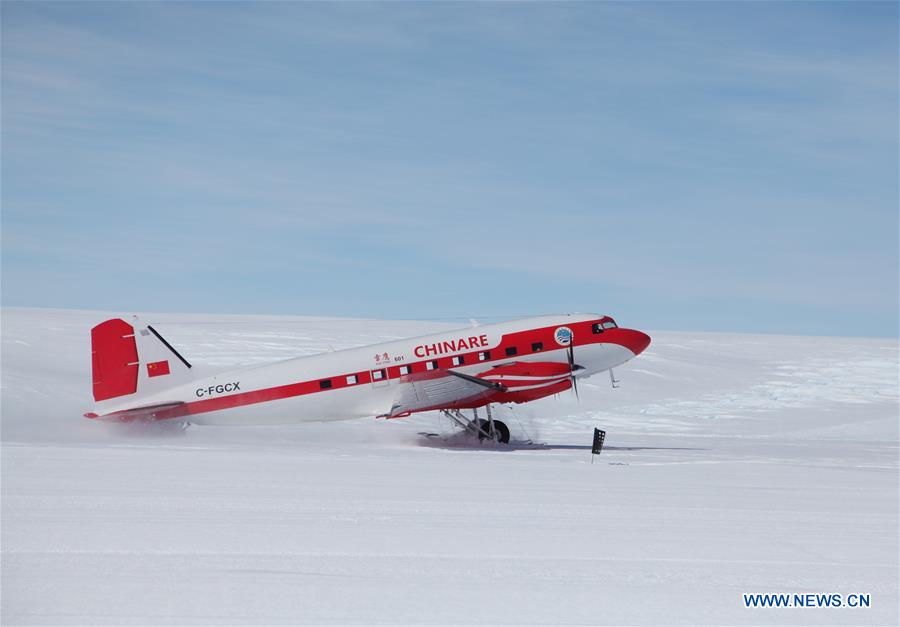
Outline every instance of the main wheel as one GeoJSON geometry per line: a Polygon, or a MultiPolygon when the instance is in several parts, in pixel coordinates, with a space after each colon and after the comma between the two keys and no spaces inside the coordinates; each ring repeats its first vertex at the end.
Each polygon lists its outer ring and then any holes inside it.
{"type": "MultiPolygon", "coordinates": [[[[510,432],[507,426],[502,421],[494,420],[493,423],[494,428],[493,439],[500,443],[508,443],[510,439],[510,432]]],[[[479,422],[479,427],[481,431],[489,433],[490,424],[488,420],[481,419],[479,422]]],[[[479,435],[480,439],[486,439],[485,436],[479,435]]]]}
{"type": "Polygon", "coordinates": [[[501,421],[494,420],[493,423],[495,431],[495,436],[498,442],[504,444],[509,443],[510,437],[510,433],[509,429],[506,424],[501,421]]]}

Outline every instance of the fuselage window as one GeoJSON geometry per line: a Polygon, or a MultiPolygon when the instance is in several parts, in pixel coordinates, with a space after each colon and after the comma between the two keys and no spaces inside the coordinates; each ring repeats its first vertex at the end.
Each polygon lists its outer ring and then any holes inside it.
{"type": "Polygon", "coordinates": [[[332,387],[332,383],[330,379],[325,379],[327,380],[323,380],[319,381],[320,389],[328,389],[332,387]]]}
{"type": "Polygon", "coordinates": [[[400,375],[408,375],[411,371],[411,370],[410,366],[403,365],[405,366],[400,366],[399,371],[400,375]]]}
{"type": "Polygon", "coordinates": [[[604,329],[601,323],[594,323],[592,326],[592,331],[594,334],[598,334],[603,333],[604,329]]]}
{"type": "Polygon", "coordinates": [[[435,360],[426,362],[426,369],[429,370],[433,370],[437,369],[437,362],[438,361],[435,360]]]}
{"type": "Polygon", "coordinates": [[[485,351],[483,352],[479,352],[478,355],[478,359],[481,361],[485,361],[490,359],[490,353],[489,351],[485,351]]]}
{"type": "Polygon", "coordinates": [[[543,346],[542,342],[534,342],[536,343],[532,343],[532,351],[535,352],[539,352],[543,350],[543,346]]]}
{"type": "Polygon", "coordinates": [[[464,362],[464,357],[462,356],[454,356],[452,359],[452,363],[454,366],[458,366],[463,364],[464,362]]]}
{"type": "Polygon", "coordinates": [[[348,375],[346,378],[346,382],[348,385],[352,385],[357,384],[358,380],[356,375],[348,375]]]}
{"type": "Polygon", "coordinates": [[[383,379],[385,375],[385,371],[383,370],[374,370],[376,371],[372,371],[372,377],[375,381],[383,379]]]}
{"type": "Polygon", "coordinates": [[[508,356],[513,356],[517,354],[517,348],[515,347],[507,347],[505,351],[507,357],[508,356]]]}

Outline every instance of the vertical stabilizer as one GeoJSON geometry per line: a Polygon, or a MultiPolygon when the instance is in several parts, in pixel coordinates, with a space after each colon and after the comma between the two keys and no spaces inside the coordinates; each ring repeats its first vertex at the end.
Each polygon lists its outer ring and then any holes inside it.
{"type": "Polygon", "coordinates": [[[144,324],[135,315],[130,323],[122,319],[110,319],[96,326],[91,330],[92,356],[93,395],[96,402],[133,395],[137,398],[154,395],[187,382],[193,378],[190,363],[150,325],[144,324]]]}

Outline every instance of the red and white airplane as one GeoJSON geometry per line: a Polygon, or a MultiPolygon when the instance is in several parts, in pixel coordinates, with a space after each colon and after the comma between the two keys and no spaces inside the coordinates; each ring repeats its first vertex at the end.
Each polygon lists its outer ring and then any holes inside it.
{"type": "Polygon", "coordinates": [[[197,424],[266,424],[353,419],[364,417],[402,418],[416,412],[439,410],[477,436],[508,443],[509,431],[505,424],[491,418],[491,403],[525,403],[573,388],[577,394],[577,380],[615,368],[642,353],[652,339],[642,331],[620,328],[611,317],[592,314],[571,314],[528,318],[276,362],[202,377],[195,376],[190,363],[150,325],[116,318],[99,324],[91,330],[94,410],[84,415],[89,418],[127,420],[163,420],[181,418],[197,424]],[[486,419],[478,418],[478,408],[485,408],[486,419]],[[471,409],[472,418],[462,412],[471,409]]]}

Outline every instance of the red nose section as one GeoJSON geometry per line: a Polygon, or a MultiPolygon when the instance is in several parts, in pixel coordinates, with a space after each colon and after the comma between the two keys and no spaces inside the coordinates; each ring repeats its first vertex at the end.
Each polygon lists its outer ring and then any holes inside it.
{"type": "Polygon", "coordinates": [[[618,328],[607,332],[611,341],[625,347],[637,356],[648,347],[651,342],[651,338],[646,334],[640,331],[630,329],[618,328]]]}

